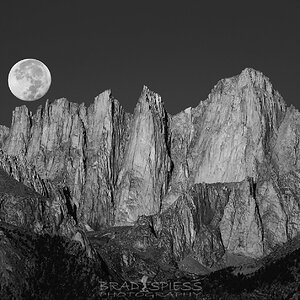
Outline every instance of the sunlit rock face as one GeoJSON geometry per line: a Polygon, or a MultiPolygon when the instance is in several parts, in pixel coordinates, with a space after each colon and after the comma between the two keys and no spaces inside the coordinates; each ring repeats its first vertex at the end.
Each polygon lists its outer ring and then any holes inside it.
{"type": "MultiPolygon", "coordinates": [[[[235,77],[220,80],[205,101],[200,102],[196,108],[188,108],[173,116],[168,114],[159,95],[144,87],[133,114],[127,114],[108,90],[100,94],[89,108],[70,102],[65,99],[60,99],[39,108],[35,114],[30,113],[25,106],[14,109],[11,129],[0,128],[0,142],[3,152],[0,157],[1,166],[11,175],[42,194],[54,198],[56,221],[60,214],[71,216],[75,225],[90,230],[95,230],[112,225],[133,225],[143,215],[151,220],[157,244],[164,249],[172,249],[174,259],[185,262],[187,255],[207,268],[215,268],[226,264],[226,254],[257,258],[269,253],[275,245],[286,242],[300,232],[300,208],[297,200],[300,195],[299,154],[300,114],[295,108],[287,108],[280,94],[274,90],[268,78],[260,72],[247,68],[235,77]]],[[[65,231],[72,231],[67,225],[65,231]]]]}
{"type": "Polygon", "coordinates": [[[193,123],[194,131],[192,140],[190,146],[190,156],[188,156],[188,161],[193,174],[192,177],[195,183],[205,182],[209,183],[220,182],[238,182],[244,180],[247,176],[257,178],[257,163],[261,163],[265,158],[270,146],[270,140],[277,135],[278,128],[284,116],[285,110],[285,105],[280,95],[274,91],[270,82],[263,74],[252,69],[246,69],[238,76],[220,81],[209,95],[206,106],[200,105],[193,111],[193,123]]]}
{"type": "Polygon", "coordinates": [[[47,101],[45,107],[40,107],[34,116],[30,114],[25,106],[17,108],[14,112],[10,134],[3,148],[6,154],[13,156],[21,156],[29,165],[34,165],[35,169],[42,179],[50,179],[60,192],[56,197],[66,197],[64,193],[67,193],[77,219],[82,219],[85,224],[95,227],[112,222],[113,193],[121,160],[123,155],[127,129],[130,116],[125,113],[116,100],[111,97],[110,91],[106,91],[98,96],[93,104],[88,108],[84,106],[69,102],[65,99],[60,99],[51,104],[47,101]]]}
{"type": "Polygon", "coordinates": [[[189,108],[172,117],[171,121],[172,143],[171,150],[174,167],[171,183],[171,190],[165,199],[165,203],[172,203],[187,186],[197,183],[234,182],[239,182],[249,177],[257,178],[257,166],[264,161],[270,150],[271,143],[277,136],[279,126],[285,114],[286,107],[282,97],[273,88],[268,78],[261,73],[252,69],[245,69],[240,75],[219,81],[205,101],[200,102],[196,108],[189,108]]]}
{"type": "Polygon", "coordinates": [[[135,222],[139,216],[153,214],[160,212],[161,202],[166,193],[168,186],[171,173],[171,160],[169,152],[170,142],[170,137],[168,131],[168,117],[161,100],[160,96],[148,90],[145,86],[135,109],[132,121],[122,167],[118,176],[116,195],[116,224],[125,224],[135,222]]]}

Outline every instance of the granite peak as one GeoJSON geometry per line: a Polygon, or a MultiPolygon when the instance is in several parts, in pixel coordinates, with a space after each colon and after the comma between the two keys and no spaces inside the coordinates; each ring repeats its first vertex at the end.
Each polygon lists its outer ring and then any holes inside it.
{"type": "Polygon", "coordinates": [[[161,97],[144,86],[133,114],[127,113],[113,96],[110,90],[101,93],[89,107],[70,102],[64,98],[56,100],[52,103],[48,101],[33,114],[24,106],[14,109],[11,128],[0,126],[0,166],[10,175],[51,199],[51,212],[56,226],[64,235],[74,236],[78,229],[90,228],[95,231],[108,226],[132,226],[142,218],[148,220],[162,245],[171,241],[176,261],[184,260],[189,253],[206,268],[215,268],[219,265],[231,264],[226,257],[234,255],[252,258],[258,258],[268,254],[274,246],[286,242],[300,233],[300,210],[297,200],[300,195],[300,147],[300,114],[295,108],[288,108],[280,94],[274,89],[269,79],[260,72],[247,67],[239,75],[221,80],[214,87],[206,100],[173,116],[167,113],[161,97]]]}

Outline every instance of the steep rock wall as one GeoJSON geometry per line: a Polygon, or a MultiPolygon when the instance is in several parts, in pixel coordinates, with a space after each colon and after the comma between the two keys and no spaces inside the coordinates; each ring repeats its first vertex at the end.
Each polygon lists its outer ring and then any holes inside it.
{"type": "Polygon", "coordinates": [[[108,90],[100,94],[89,108],[60,99],[39,108],[34,115],[24,106],[15,109],[11,129],[1,128],[0,139],[3,151],[0,157],[0,165],[10,174],[42,194],[51,196],[63,214],[71,216],[74,222],[95,230],[107,225],[131,225],[143,215],[152,216],[155,230],[161,237],[161,244],[169,245],[178,261],[189,254],[208,267],[221,263],[225,253],[257,258],[270,252],[275,245],[285,242],[300,232],[300,211],[298,203],[300,182],[299,173],[299,127],[300,114],[293,108],[287,108],[281,96],[273,88],[268,78],[260,72],[247,68],[237,76],[221,80],[213,89],[207,100],[200,102],[196,108],[189,108],[172,117],[166,111],[159,95],[144,87],[133,115],[126,113],[108,90]]]}

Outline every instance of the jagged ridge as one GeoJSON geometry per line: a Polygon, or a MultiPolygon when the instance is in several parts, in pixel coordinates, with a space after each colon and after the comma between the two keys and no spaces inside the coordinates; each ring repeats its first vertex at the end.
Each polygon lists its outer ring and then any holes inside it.
{"type": "Polygon", "coordinates": [[[295,236],[300,230],[300,212],[297,200],[299,185],[298,165],[299,113],[293,108],[287,108],[280,94],[274,90],[268,78],[260,72],[247,68],[237,76],[219,81],[205,101],[200,102],[197,107],[187,109],[174,116],[167,113],[159,95],[144,87],[133,114],[126,113],[117,100],[113,98],[110,91],[100,94],[89,108],[60,99],[39,108],[34,115],[24,106],[15,109],[10,130],[0,127],[2,148],[1,163],[5,170],[19,180],[41,192],[38,182],[43,181],[43,193],[55,198],[63,214],[73,216],[75,225],[90,230],[112,225],[133,225],[141,215],[151,216],[157,236],[162,238],[162,244],[172,241],[175,256],[178,261],[189,255],[208,268],[217,268],[229,262],[226,254],[256,258],[269,253],[275,245],[285,242],[295,236]],[[18,169],[23,172],[11,171],[18,169]],[[29,172],[26,168],[35,170],[29,172]]]}

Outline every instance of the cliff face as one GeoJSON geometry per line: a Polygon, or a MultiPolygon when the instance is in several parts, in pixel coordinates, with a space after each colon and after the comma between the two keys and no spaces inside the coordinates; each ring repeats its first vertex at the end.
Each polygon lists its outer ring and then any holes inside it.
{"type": "Polygon", "coordinates": [[[274,90],[268,78],[261,73],[252,69],[244,69],[240,75],[219,81],[207,99],[194,108],[189,108],[172,117],[167,113],[159,96],[145,86],[132,116],[124,111],[118,101],[113,98],[110,91],[100,94],[89,108],[60,99],[39,108],[33,116],[24,105],[15,109],[10,130],[0,127],[0,144],[2,148],[0,163],[7,173],[45,196],[52,197],[56,225],[61,216],[70,218],[74,224],[60,227],[63,233],[71,232],[75,225],[89,230],[111,225],[133,225],[141,215],[149,216],[159,247],[171,248],[176,261],[184,260],[188,255],[202,264],[212,268],[228,263],[228,255],[257,258],[269,253],[275,245],[289,240],[300,232],[300,210],[297,198],[300,192],[299,161],[300,114],[293,108],[287,108],[279,93],[274,90]]]}
{"type": "MultiPolygon", "coordinates": [[[[8,156],[18,156],[24,164],[34,166],[35,170],[43,180],[50,180],[60,192],[56,196],[60,198],[68,198],[75,218],[79,220],[83,220],[85,224],[95,227],[112,222],[113,193],[123,154],[129,120],[129,116],[123,111],[118,102],[111,97],[110,91],[106,91],[97,97],[94,103],[87,109],[82,105],[71,103],[64,99],[60,99],[51,104],[47,102],[44,108],[40,107],[35,115],[30,114],[25,106],[19,107],[14,111],[11,129],[3,150],[8,156]]],[[[50,195],[54,191],[48,191],[50,195]]]]}
{"type": "Polygon", "coordinates": [[[136,221],[139,216],[159,213],[162,200],[167,191],[171,174],[170,140],[168,120],[168,116],[161,101],[160,96],[148,90],[145,86],[135,109],[129,135],[129,139],[126,146],[126,150],[123,163],[118,177],[116,195],[116,224],[125,224],[136,221]]]}
{"type": "Polygon", "coordinates": [[[239,76],[232,78],[220,81],[209,96],[207,108],[197,107],[194,111],[193,125],[195,129],[191,143],[189,160],[190,168],[193,174],[192,178],[195,183],[206,182],[206,183],[223,182],[238,182],[244,180],[247,176],[257,178],[257,163],[263,162],[270,147],[270,140],[277,135],[278,128],[285,114],[285,105],[279,94],[274,91],[270,82],[262,74],[251,69],[246,69],[239,76]]]}
{"type": "Polygon", "coordinates": [[[7,126],[0,125],[0,147],[3,147],[3,145],[5,141],[8,136],[9,132],[9,128],[5,127],[7,126]]]}

